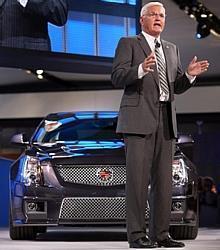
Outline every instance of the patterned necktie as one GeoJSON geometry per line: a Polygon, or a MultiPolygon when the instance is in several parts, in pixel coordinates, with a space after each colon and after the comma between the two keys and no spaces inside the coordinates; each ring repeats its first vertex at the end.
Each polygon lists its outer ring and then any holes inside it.
{"type": "Polygon", "coordinates": [[[161,46],[159,42],[155,38],[155,53],[157,61],[158,70],[160,86],[163,96],[164,96],[163,101],[168,101],[169,97],[169,89],[167,80],[166,71],[166,65],[164,60],[159,50],[160,46],[161,46]]]}

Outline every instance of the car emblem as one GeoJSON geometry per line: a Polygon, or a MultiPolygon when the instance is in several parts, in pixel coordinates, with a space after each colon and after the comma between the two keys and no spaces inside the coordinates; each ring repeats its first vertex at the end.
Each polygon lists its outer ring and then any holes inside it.
{"type": "Polygon", "coordinates": [[[113,179],[113,169],[111,168],[99,168],[96,173],[97,180],[102,184],[106,184],[110,183],[113,179]]]}

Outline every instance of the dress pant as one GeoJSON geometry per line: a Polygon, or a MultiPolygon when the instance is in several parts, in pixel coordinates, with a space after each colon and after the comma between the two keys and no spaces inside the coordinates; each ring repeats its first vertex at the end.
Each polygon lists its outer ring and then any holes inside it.
{"type": "Polygon", "coordinates": [[[150,209],[149,228],[149,235],[151,239],[156,241],[165,239],[168,234],[171,210],[172,186],[172,174],[173,144],[173,136],[171,135],[170,120],[171,118],[168,113],[167,104],[160,103],[159,112],[160,113],[156,131],[154,133],[145,135],[135,134],[124,134],[126,157],[126,208],[127,230],[128,242],[132,242],[139,238],[146,236],[146,220],[145,216],[147,200],[149,200],[150,209]],[[148,196],[148,186],[150,182],[150,192],[148,196]]]}

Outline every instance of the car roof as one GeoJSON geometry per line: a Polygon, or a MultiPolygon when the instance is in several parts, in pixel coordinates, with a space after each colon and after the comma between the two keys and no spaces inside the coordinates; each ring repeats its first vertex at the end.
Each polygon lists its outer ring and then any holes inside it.
{"type": "Polygon", "coordinates": [[[74,118],[78,120],[85,119],[89,119],[110,118],[117,118],[118,114],[118,112],[116,111],[79,111],[77,112],[61,112],[48,114],[45,118],[45,120],[50,120],[55,121],[67,118],[74,118]]]}

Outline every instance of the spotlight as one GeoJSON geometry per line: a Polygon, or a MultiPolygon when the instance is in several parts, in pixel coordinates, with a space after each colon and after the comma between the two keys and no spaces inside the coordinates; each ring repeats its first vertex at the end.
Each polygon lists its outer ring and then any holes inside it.
{"type": "Polygon", "coordinates": [[[40,80],[42,80],[44,78],[43,75],[39,74],[38,76],[37,74],[37,78],[40,80]]]}
{"type": "Polygon", "coordinates": [[[31,70],[26,70],[27,75],[28,74],[31,74],[32,73],[31,70]]]}
{"type": "Polygon", "coordinates": [[[42,75],[44,71],[40,69],[39,69],[37,70],[36,71],[37,76],[38,75],[42,75]]]}
{"type": "Polygon", "coordinates": [[[218,37],[220,37],[220,19],[215,15],[208,9],[199,1],[195,0],[172,0],[175,2],[179,5],[180,9],[184,10],[187,15],[194,19],[198,22],[197,31],[196,37],[199,39],[207,37],[210,33],[218,37]]]}
{"type": "Polygon", "coordinates": [[[207,18],[208,17],[207,14],[203,13],[201,14],[201,18],[207,18]]]}
{"type": "Polygon", "coordinates": [[[204,23],[199,23],[197,27],[197,32],[196,37],[199,39],[207,37],[210,33],[210,29],[208,25],[204,23]]]}

